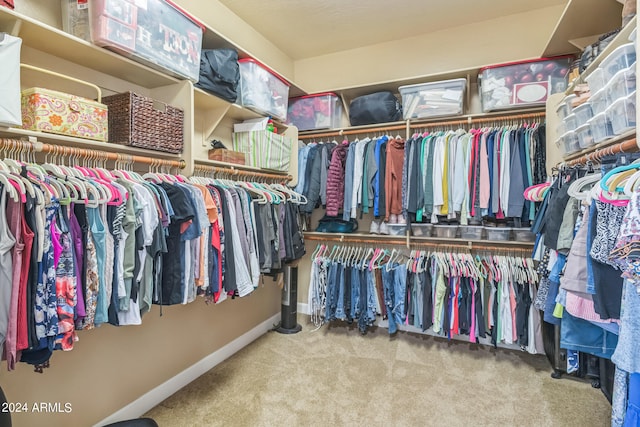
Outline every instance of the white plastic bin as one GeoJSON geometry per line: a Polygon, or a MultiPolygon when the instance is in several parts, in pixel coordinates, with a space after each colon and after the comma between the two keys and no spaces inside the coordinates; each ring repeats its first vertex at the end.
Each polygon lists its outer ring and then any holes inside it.
{"type": "Polygon", "coordinates": [[[636,58],[635,43],[628,43],[618,47],[606,58],[601,62],[601,67],[604,71],[605,82],[611,80],[618,71],[629,67],[636,62],[636,58]]]}
{"type": "Polygon", "coordinates": [[[480,69],[479,79],[482,108],[484,112],[503,109],[518,108],[526,106],[544,105],[549,94],[563,92],[566,88],[567,83],[566,79],[572,59],[571,55],[551,58],[544,58],[528,61],[495,65],[480,69]]]}
{"type": "Polygon", "coordinates": [[[590,101],[592,112],[594,116],[601,113],[605,112],[609,105],[608,98],[607,99],[608,87],[606,86],[594,94],[591,95],[590,101]]]}
{"type": "Polygon", "coordinates": [[[614,136],[614,135],[611,123],[607,116],[606,111],[596,115],[589,120],[588,123],[590,127],[592,136],[595,144],[599,143],[608,139],[614,136]]]}
{"type": "Polygon", "coordinates": [[[586,124],[587,122],[593,115],[590,102],[586,102],[581,105],[574,108],[573,113],[576,119],[576,129],[586,124]]]}
{"type": "Polygon", "coordinates": [[[489,227],[485,226],[484,228],[487,236],[487,240],[496,241],[506,241],[510,240],[511,228],[507,227],[489,227]]]}
{"type": "Polygon", "coordinates": [[[563,121],[567,130],[571,131],[575,131],[577,129],[578,125],[578,121],[576,116],[573,112],[572,114],[568,115],[563,121]]]}
{"type": "Polygon", "coordinates": [[[615,102],[607,111],[607,115],[611,121],[612,125],[612,129],[615,135],[619,135],[635,128],[636,126],[636,94],[635,92],[615,102]]]}
{"type": "Polygon", "coordinates": [[[342,113],[342,105],[339,97],[334,93],[327,92],[318,94],[310,95],[290,99],[287,114],[287,123],[296,126],[300,131],[311,130],[340,128],[342,113]]]}
{"type": "Polygon", "coordinates": [[[577,128],[576,133],[578,140],[580,149],[585,149],[590,147],[594,145],[594,141],[589,124],[585,122],[585,124],[577,128]]]}
{"type": "Polygon", "coordinates": [[[475,240],[481,240],[483,236],[483,232],[484,228],[483,226],[460,226],[460,236],[462,239],[475,240]]]}
{"type": "Polygon", "coordinates": [[[443,238],[455,238],[457,234],[458,230],[458,225],[445,225],[436,224],[434,227],[436,237],[443,238]]]}
{"type": "Polygon", "coordinates": [[[611,104],[612,103],[636,91],[636,75],[635,64],[630,67],[619,71],[613,78],[609,85],[607,85],[607,98],[611,104]]]}
{"type": "Polygon", "coordinates": [[[579,142],[575,131],[568,131],[562,136],[566,154],[572,154],[580,150],[579,142]]]}
{"type": "Polygon", "coordinates": [[[412,223],[411,225],[412,235],[416,237],[430,237],[432,236],[433,228],[433,224],[427,223],[412,223]]]}
{"type": "Polygon", "coordinates": [[[589,87],[591,94],[593,94],[597,92],[605,86],[607,82],[606,82],[604,74],[605,74],[603,68],[597,67],[590,75],[586,77],[586,81],[589,87]]]}
{"type": "Polygon", "coordinates": [[[248,58],[239,60],[240,76],[240,96],[238,97],[239,103],[243,106],[251,108],[266,116],[271,116],[280,120],[285,121],[287,116],[289,85],[285,80],[254,59],[248,58]]]}
{"type": "Polygon", "coordinates": [[[399,87],[399,91],[402,97],[403,113],[404,120],[441,116],[460,115],[463,111],[464,96],[466,88],[466,79],[461,78],[450,80],[403,86],[399,87]]]}

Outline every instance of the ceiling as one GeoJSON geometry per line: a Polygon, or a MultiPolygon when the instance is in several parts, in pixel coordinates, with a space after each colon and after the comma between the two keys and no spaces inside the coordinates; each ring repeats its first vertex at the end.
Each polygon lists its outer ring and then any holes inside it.
{"type": "Polygon", "coordinates": [[[398,0],[392,2],[384,0],[218,0],[294,60],[308,58],[419,35],[509,15],[566,3],[567,0],[398,0]]]}

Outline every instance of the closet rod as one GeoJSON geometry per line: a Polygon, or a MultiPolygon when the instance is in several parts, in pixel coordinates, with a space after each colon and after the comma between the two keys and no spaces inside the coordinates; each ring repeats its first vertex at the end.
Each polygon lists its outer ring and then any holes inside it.
{"type": "Polygon", "coordinates": [[[39,152],[67,157],[71,156],[105,161],[110,160],[124,162],[145,164],[150,166],[159,167],[165,167],[183,169],[187,166],[184,160],[175,161],[135,155],[130,155],[80,148],[54,145],[45,143],[3,138],[0,138],[0,149],[8,150],[12,150],[17,153],[23,152],[30,153],[39,152]]]}
{"type": "Polygon", "coordinates": [[[469,125],[483,123],[488,123],[512,120],[543,119],[545,116],[544,110],[539,112],[522,114],[503,115],[488,117],[479,117],[477,118],[470,116],[465,119],[450,120],[435,122],[430,122],[412,123],[408,126],[412,129],[416,129],[433,127],[459,125],[469,125]]]}
{"type": "Polygon", "coordinates": [[[320,133],[300,135],[299,134],[298,139],[311,139],[318,138],[335,136],[352,135],[361,135],[369,133],[382,132],[397,130],[402,130],[406,129],[406,124],[398,125],[376,127],[368,128],[357,129],[341,130],[343,129],[320,133]]]}
{"type": "MultiPolygon", "coordinates": [[[[466,244],[462,243],[449,243],[449,241],[417,241],[409,239],[409,246],[416,247],[434,247],[453,248],[473,250],[486,250],[502,252],[521,252],[531,254],[531,249],[520,247],[511,247],[504,245],[495,245],[495,244],[473,241],[475,242],[468,241],[466,244]]],[[[333,242],[349,244],[350,243],[356,244],[387,245],[407,245],[407,238],[396,238],[368,238],[352,237],[344,234],[332,235],[317,233],[304,233],[304,239],[310,241],[333,242]]],[[[530,246],[530,243],[522,242],[522,245],[530,246]]]]}
{"type": "Polygon", "coordinates": [[[210,174],[220,173],[235,176],[239,176],[261,178],[284,182],[289,182],[293,177],[290,175],[284,175],[265,173],[261,172],[237,169],[232,167],[225,168],[225,167],[210,166],[204,165],[198,165],[194,167],[194,173],[198,172],[210,174]]]}
{"type": "Polygon", "coordinates": [[[415,129],[441,126],[462,125],[469,125],[479,123],[489,123],[510,120],[542,119],[546,116],[544,110],[539,112],[520,114],[507,114],[488,117],[477,117],[469,116],[464,119],[455,119],[433,122],[407,123],[409,124],[385,126],[368,128],[343,130],[343,129],[318,133],[299,135],[297,139],[310,139],[337,136],[352,135],[359,135],[378,132],[383,132],[406,129],[415,129]]]}
{"type": "Polygon", "coordinates": [[[602,158],[609,155],[613,155],[619,153],[628,153],[637,152],[639,149],[636,138],[633,138],[601,149],[597,149],[593,152],[582,156],[576,159],[569,161],[563,163],[568,166],[573,166],[581,164],[585,164],[588,162],[595,163],[599,163],[602,158]]]}

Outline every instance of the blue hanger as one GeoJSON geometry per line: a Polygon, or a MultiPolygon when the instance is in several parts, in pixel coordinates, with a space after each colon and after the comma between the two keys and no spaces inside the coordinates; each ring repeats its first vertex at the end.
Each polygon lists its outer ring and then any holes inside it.
{"type": "Polygon", "coordinates": [[[640,163],[632,163],[627,165],[617,167],[606,173],[600,181],[600,185],[601,189],[611,192],[606,182],[614,175],[618,173],[633,169],[640,169],[640,163]]]}

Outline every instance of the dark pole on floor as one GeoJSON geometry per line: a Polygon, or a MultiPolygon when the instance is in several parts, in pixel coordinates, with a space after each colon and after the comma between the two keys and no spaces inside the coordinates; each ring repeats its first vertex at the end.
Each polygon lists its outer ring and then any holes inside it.
{"type": "Polygon", "coordinates": [[[301,325],[297,323],[297,300],[298,270],[297,266],[286,265],[284,269],[284,284],[282,292],[281,315],[281,321],[279,326],[276,330],[277,332],[285,334],[293,334],[298,332],[302,329],[301,325]]]}

